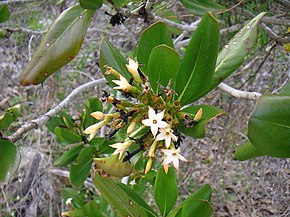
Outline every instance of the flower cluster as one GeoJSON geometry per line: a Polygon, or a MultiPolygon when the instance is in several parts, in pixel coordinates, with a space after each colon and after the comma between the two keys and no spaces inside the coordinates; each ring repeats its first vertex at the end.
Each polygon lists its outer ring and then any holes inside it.
{"type": "Polygon", "coordinates": [[[122,92],[125,98],[119,100],[105,91],[101,101],[110,103],[115,107],[114,112],[108,114],[104,114],[100,111],[94,112],[90,115],[100,121],[99,122],[85,129],[83,134],[89,134],[89,140],[95,137],[99,129],[108,125],[110,129],[106,135],[106,139],[115,140],[116,135],[123,129],[127,131],[127,136],[114,144],[110,145],[115,150],[112,155],[119,155],[119,160],[125,162],[129,160],[140,152],[145,151],[143,155],[148,158],[147,164],[145,169],[145,173],[149,172],[153,162],[157,155],[155,155],[157,150],[161,150],[164,156],[162,164],[166,173],[171,162],[178,171],[179,164],[179,160],[183,161],[187,161],[180,153],[180,145],[184,137],[179,130],[179,126],[182,124],[186,127],[192,127],[201,119],[202,113],[202,109],[199,110],[196,115],[192,117],[182,111],[177,100],[173,101],[176,95],[175,91],[170,89],[171,80],[168,81],[168,85],[164,87],[163,84],[158,84],[159,88],[157,93],[152,90],[150,82],[141,70],[138,63],[129,58],[129,62],[126,66],[131,76],[125,74],[121,74],[111,67],[107,65],[105,74],[110,82],[116,85],[113,88],[122,92]],[[135,149],[136,145],[140,147],[135,149]]]}

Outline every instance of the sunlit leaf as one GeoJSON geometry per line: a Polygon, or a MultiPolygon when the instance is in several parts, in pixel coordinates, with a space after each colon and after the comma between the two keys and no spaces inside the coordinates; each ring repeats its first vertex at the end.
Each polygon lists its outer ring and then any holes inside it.
{"type": "Polygon", "coordinates": [[[14,175],[18,168],[20,163],[20,155],[19,151],[15,145],[9,141],[0,139],[0,184],[9,180],[10,177],[14,175]]]}
{"type": "Polygon", "coordinates": [[[47,78],[49,76],[57,70],[71,61],[78,53],[82,45],[85,34],[89,25],[94,12],[93,10],[86,10],[82,8],[78,5],[75,5],[62,12],[58,18],[56,19],[43,38],[32,58],[29,62],[25,69],[20,76],[19,80],[21,85],[27,85],[43,83],[47,78]]]}
{"type": "MultiPolygon", "coordinates": [[[[160,84],[165,87],[166,87],[169,81],[176,77],[176,73],[179,66],[179,56],[177,52],[171,48],[165,45],[159,45],[152,49],[152,51],[149,58],[148,67],[148,77],[152,88],[155,93],[158,93],[158,84],[160,84]]],[[[176,81],[171,81],[174,82],[176,81]]]]}
{"type": "Polygon", "coordinates": [[[80,152],[76,163],[72,164],[70,170],[70,180],[73,185],[79,187],[82,185],[88,176],[93,162],[93,157],[95,153],[95,148],[93,147],[86,147],[80,152]]]}
{"type": "Polygon", "coordinates": [[[2,4],[4,5],[0,6],[0,23],[2,23],[8,20],[10,16],[10,12],[8,8],[7,4],[2,4]]]}
{"type": "Polygon", "coordinates": [[[225,7],[215,2],[217,1],[214,0],[180,0],[181,2],[184,6],[186,8],[192,13],[196,15],[201,16],[205,14],[207,12],[214,12],[223,10],[225,7]]]}
{"type": "Polygon", "coordinates": [[[154,198],[162,216],[166,216],[170,211],[175,204],[178,196],[178,190],[175,171],[173,167],[169,168],[168,173],[166,174],[163,168],[159,168],[156,179],[154,189],[154,198]]]}
{"type": "Polygon", "coordinates": [[[257,150],[263,154],[275,157],[285,158],[290,157],[290,96],[276,95],[272,95],[270,96],[263,96],[259,98],[255,109],[250,118],[248,125],[248,136],[250,141],[257,150]]]}
{"type": "Polygon", "coordinates": [[[103,0],[79,0],[80,6],[85,9],[96,10],[102,6],[103,2],[103,0]]]}
{"type": "Polygon", "coordinates": [[[142,70],[143,70],[145,74],[147,71],[149,59],[152,49],[157,46],[160,45],[164,44],[172,48],[174,48],[173,42],[167,27],[164,23],[159,21],[153,24],[146,29],[142,34],[140,40],[138,44],[137,53],[137,60],[143,65],[142,70]]]}
{"type": "Polygon", "coordinates": [[[145,210],[140,206],[133,200],[119,187],[116,184],[111,178],[105,177],[101,177],[96,171],[93,181],[95,185],[100,192],[101,194],[105,199],[117,213],[120,216],[147,216],[145,210]]]}
{"type": "Polygon", "coordinates": [[[216,19],[208,12],[202,19],[199,25],[193,35],[187,48],[182,61],[180,65],[177,73],[176,82],[176,86],[175,90],[178,94],[178,100],[180,101],[181,105],[185,105],[194,101],[198,99],[199,94],[206,90],[207,90],[211,83],[216,63],[217,56],[219,45],[219,27],[216,19]]]}
{"type": "Polygon", "coordinates": [[[206,130],[206,126],[209,121],[221,115],[226,114],[226,112],[216,107],[207,105],[199,105],[197,106],[190,106],[182,110],[181,112],[188,113],[191,118],[195,118],[194,117],[200,108],[202,108],[203,112],[201,119],[192,127],[185,127],[184,123],[180,123],[179,130],[183,133],[194,138],[202,138],[205,136],[206,130]]]}
{"type": "Polygon", "coordinates": [[[0,117],[0,131],[9,127],[16,119],[20,114],[21,109],[21,105],[18,104],[6,110],[0,117]]]}

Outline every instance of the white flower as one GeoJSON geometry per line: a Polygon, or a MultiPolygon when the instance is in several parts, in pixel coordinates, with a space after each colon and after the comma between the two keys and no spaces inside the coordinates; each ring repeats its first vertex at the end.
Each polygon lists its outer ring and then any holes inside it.
{"type": "Polygon", "coordinates": [[[109,145],[113,148],[117,148],[116,149],[113,153],[112,155],[116,155],[120,153],[119,158],[120,159],[127,148],[130,147],[133,142],[132,140],[127,140],[129,141],[126,141],[122,143],[116,143],[112,145],[109,145]]]}
{"type": "Polygon", "coordinates": [[[166,128],[162,128],[160,129],[160,133],[157,135],[156,140],[158,141],[165,140],[165,144],[167,148],[169,148],[171,143],[171,141],[172,139],[175,143],[178,139],[172,132],[174,131],[170,128],[168,127],[166,128]]]}
{"type": "Polygon", "coordinates": [[[139,64],[132,59],[130,58],[128,58],[129,62],[129,65],[126,64],[126,66],[128,70],[133,76],[137,82],[141,82],[141,78],[138,71],[139,64]]]}
{"type": "Polygon", "coordinates": [[[72,201],[72,198],[68,198],[65,203],[67,204],[65,205],[71,205],[72,201]]]}
{"type": "Polygon", "coordinates": [[[120,76],[120,80],[112,80],[112,82],[113,82],[118,85],[120,85],[113,88],[116,89],[120,89],[124,91],[125,92],[130,92],[134,87],[131,85],[129,83],[126,79],[126,78],[121,75],[120,76]]]}
{"type": "Polygon", "coordinates": [[[153,135],[155,137],[157,133],[159,128],[165,128],[169,125],[164,121],[162,121],[162,120],[164,116],[164,110],[161,112],[156,114],[154,110],[154,109],[149,106],[149,109],[148,114],[149,118],[141,121],[143,124],[150,127],[153,135]]]}
{"type": "Polygon", "coordinates": [[[89,140],[90,140],[95,137],[96,133],[97,135],[98,129],[99,129],[107,123],[108,122],[106,119],[102,121],[90,126],[85,129],[83,133],[86,134],[90,134],[88,141],[89,140]]]}
{"type": "Polygon", "coordinates": [[[91,113],[90,115],[96,119],[98,120],[102,120],[104,118],[104,114],[102,112],[98,111],[91,113]]]}
{"type": "Polygon", "coordinates": [[[180,150],[180,148],[179,148],[175,150],[163,149],[162,150],[164,153],[166,155],[162,164],[165,165],[167,165],[172,162],[174,166],[176,169],[177,170],[178,170],[179,164],[179,160],[186,162],[188,161],[183,157],[183,156],[179,154],[180,150]]]}

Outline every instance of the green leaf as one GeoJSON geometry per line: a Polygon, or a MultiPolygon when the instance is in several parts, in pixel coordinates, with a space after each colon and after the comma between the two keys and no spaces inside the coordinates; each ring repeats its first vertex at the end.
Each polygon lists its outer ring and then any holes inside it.
{"type": "Polygon", "coordinates": [[[85,9],[95,10],[99,9],[102,5],[103,4],[103,0],[79,0],[80,6],[85,9]]]}
{"type": "Polygon", "coordinates": [[[225,9],[225,7],[215,2],[217,1],[213,0],[180,0],[181,2],[184,6],[186,8],[192,13],[196,15],[201,16],[205,14],[207,12],[214,12],[221,11],[225,9]]]}
{"type": "Polygon", "coordinates": [[[154,197],[157,205],[160,211],[162,216],[166,216],[170,211],[175,204],[178,196],[178,190],[175,171],[172,167],[168,169],[168,173],[166,174],[163,168],[159,168],[156,179],[154,189],[154,197]]]}
{"type": "Polygon", "coordinates": [[[263,156],[263,154],[256,149],[252,144],[252,143],[248,141],[249,142],[247,142],[239,147],[235,153],[235,158],[238,160],[242,161],[250,159],[256,157],[263,156]]]}
{"type": "Polygon", "coordinates": [[[25,69],[20,76],[19,80],[21,85],[27,85],[43,83],[47,78],[49,76],[57,70],[71,61],[78,53],[82,45],[84,37],[93,15],[95,11],[82,9],[79,5],[75,5],[62,12],[58,18],[54,22],[47,33],[46,33],[32,58],[29,62],[25,69]]]}
{"type": "Polygon", "coordinates": [[[97,173],[96,172],[93,181],[94,183],[97,188],[105,199],[117,213],[120,216],[129,216],[133,217],[138,216],[144,217],[142,216],[147,216],[146,213],[142,207],[140,206],[133,200],[119,187],[116,184],[111,178],[106,177],[102,177],[97,173]]]}
{"type": "Polygon", "coordinates": [[[290,157],[290,96],[276,95],[270,96],[263,96],[258,99],[256,107],[250,118],[248,125],[248,136],[250,141],[257,150],[263,154],[275,157],[285,158],[290,157]]]}
{"type": "Polygon", "coordinates": [[[80,145],[79,145],[75,147],[74,147],[67,151],[63,153],[61,157],[56,160],[54,164],[56,166],[65,166],[74,161],[78,156],[83,147],[83,144],[82,144],[80,145]]]}
{"type": "Polygon", "coordinates": [[[82,140],[81,136],[77,134],[71,129],[60,127],[56,127],[54,132],[56,136],[57,141],[60,143],[68,144],[72,144],[77,143],[82,141],[82,140]]]}
{"type": "Polygon", "coordinates": [[[71,165],[70,172],[70,180],[73,185],[79,187],[82,185],[88,176],[93,162],[93,158],[95,153],[95,148],[93,147],[87,147],[83,149],[82,149],[78,157],[77,162],[77,163],[71,165]]]}
{"type": "Polygon", "coordinates": [[[265,14],[264,12],[258,15],[253,19],[239,31],[219,53],[218,57],[215,71],[212,83],[208,91],[213,89],[227,77],[231,74],[243,63],[244,59],[251,49],[256,42],[257,36],[257,26],[260,20],[265,14]]]}
{"type": "Polygon", "coordinates": [[[19,151],[15,145],[9,141],[0,139],[0,184],[7,181],[14,175],[18,168],[20,163],[20,156],[21,158],[19,151]]]}
{"type": "Polygon", "coordinates": [[[0,117],[0,131],[5,129],[9,127],[16,119],[20,114],[21,109],[21,105],[18,104],[6,110],[0,117]]]}
{"type": "Polygon", "coordinates": [[[148,67],[148,77],[152,88],[155,93],[158,93],[158,83],[164,86],[168,84],[169,80],[176,77],[176,73],[179,66],[179,56],[177,52],[173,49],[165,45],[159,45],[152,49],[152,51],[149,58],[148,67]]]}
{"type": "Polygon", "coordinates": [[[85,101],[83,114],[82,115],[82,125],[84,129],[98,122],[98,120],[97,120],[90,115],[92,113],[96,111],[102,111],[103,108],[102,103],[98,98],[90,98],[85,101]]]}
{"type": "Polygon", "coordinates": [[[140,206],[143,207],[146,212],[148,217],[152,217],[156,216],[156,217],[158,216],[150,206],[140,197],[138,193],[128,186],[121,183],[116,183],[116,185],[122,189],[126,194],[140,206]]]}
{"type": "Polygon", "coordinates": [[[10,16],[10,12],[8,8],[7,4],[3,4],[0,8],[0,23],[6,22],[8,20],[10,16]]]}
{"type": "Polygon", "coordinates": [[[174,45],[167,27],[163,22],[159,21],[158,21],[147,28],[142,34],[140,40],[138,44],[137,53],[137,60],[145,66],[142,68],[145,74],[147,72],[149,59],[152,49],[157,46],[160,45],[164,44],[174,49],[174,45]]]}
{"type": "Polygon", "coordinates": [[[124,6],[130,2],[132,2],[132,0],[112,0],[112,1],[114,4],[115,5],[119,8],[123,7],[124,6]]]}
{"type": "Polygon", "coordinates": [[[190,41],[178,70],[176,80],[176,86],[175,90],[178,94],[178,100],[180,101],[181,105],[185,105],[194,101],[200,98],[199,96],[203,91],[207,90],[211,83],[216,63],[217,56],[219,45],[219,41],[220,37],[219,32],[219,27],[216,19],[208,12],[202,19],[193,36],[190,41]]]}
{"type": "Polygon", "coordinates": [[[181,123],[179,126],[179,130],[183,133],[194,138],[202,138],[205,136],[206,130],[205,128],[208,122],[213,119],[221,115],[226,114],[226,112],[216,107],[207,105],[200,105],[196,106],[190,106],[186,108],[181,111],[182,113],[186,113],[192,118],[193,118],[201,107],[203,111],[201,119],[192,127],[185,127],[184,122],[183,124],[181,120],[181,123]]]}
{"type": "Polygon", "coordinates": [[[72,203],[71,203],[74,208],[79,208],[84,207],[84,199],[80,193],[74,189],[72,188],[63,188],[61,192],[61,195],[65,202],[70,198],[72,198],[72,203]]]}
{"type": "MultiPolygon", "coordinates": [[[[126,78],[128,81],[131,77],[131,75],[129,72],[126,67],[126,64],[128,64],[127,60],[124,57],[107,39],[103,38],[101,42],[100,51],[100,56],[99,61],[100,67],[103,73],[107,72],[105,67],[106,65],[111,67],[126,78]]],[[[106,78],[111,86],[115,86],[117,85],[110,80],[116,80],[116,77],[113,75],[105,75],[106,78]]]]}
{"type": "Polygon", "coordinates": [[[86,215],[86,217],[98,217],[103,216],[101,212],[98,209],[98,207],[95,201],[89,201],[89,202],[85,204],[84,208],[86,215]]]}
{"type": "Polygon", "coordinates": [[[193,217],[198,215],[199,216],[203,217],[207,217],[211,216],[212,212],[212,208],[210,204],[212,192],[210,185],[206,184],[205,186],[198,191],[192,194],[179,204],[176,208],[172,210],[168,216],[169,217],[181,216],[188,217],[193,217]]]}

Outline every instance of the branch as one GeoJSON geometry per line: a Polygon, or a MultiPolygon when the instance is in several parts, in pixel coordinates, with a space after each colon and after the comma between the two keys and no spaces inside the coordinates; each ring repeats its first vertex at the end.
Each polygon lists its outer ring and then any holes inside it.
{"type": "Polygon", "coordinates": [[[285,37],[285,38],[278,35],[273,31],[268,26],[263,23],[260,24],[261,27],[266,33],[269,37],[275,41],[282,43],[288,43],[290,42],[290,38],[285,37]]]}
{"type": "Polygon", "coordinates": [[[20,32],[32,34],[44,34],[48,31],[46,30],[40,31],[36,31],[34,30],[21,27],[14,28],[8,27],[1,27],[4,29],[11,32],[20,32]]]}
{"type": "Polygon", "coordinates": [[[240,98],[253,100],[257,100],[262,94],[257,92],[250,92],[238,90],[231,87],[224,83],[220,83],[218,86],[219,88],[235,97],[240,98]]]}
{"type": "Polygon", "coordinates": [[[154,21],[162,20],[160,21],[162,21],[169,26],[175,28],[186,31],[194,32],[201,20],[198,20],[193,23],[189,25],[180,24],[169,20],[158,16],[156,15],[154,15],[154,21]]]}
{"type": "Polygon", "coordinates": [[[73,101],[78,94],[85,91],[89,90],[97,85],[106,83],[106,79],[102,78],[94,81],[89,82],[80,86],[75,89],[59,104],[51,110],[49,111],[45,114],[36,119],[32,120],[27,123],[23,125],[13,134],[11,136],[5,137],[5,139],[13,143],[20,139],[23,135],[24,134],[33,129],[37,129],[37,128],[42,126],[47,123],[50,119],[62,110],[68,106],[69,102],[73,101]]]}
{"type": "Polygon", "coordinates": [[[5,4],[20,3],[24,3],[35,2],[38,0],[8,0],[6,1],[0,1],[0,6],[1,4],[5,4]]]}

